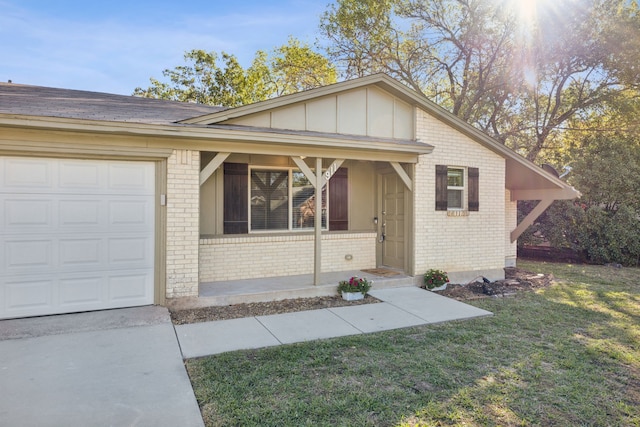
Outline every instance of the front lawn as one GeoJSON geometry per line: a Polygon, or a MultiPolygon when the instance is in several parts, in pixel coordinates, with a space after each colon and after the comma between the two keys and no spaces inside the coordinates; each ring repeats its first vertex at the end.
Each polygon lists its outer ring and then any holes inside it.
{"type": "Polygon", "coordinates": [[[533,272],[553,273],[559,283],[536,292],[524,292],[513,298],[474,300],[472,304],[495,313],[493,317],[256,350],[235,352],[187,361],[187,367],[207,426],[253,425],[268,426],[396,426],[428,426],[451,425],[480,426],[640,426],[640,269],[525,262],[519,261],[518,266],[533,272]]]}

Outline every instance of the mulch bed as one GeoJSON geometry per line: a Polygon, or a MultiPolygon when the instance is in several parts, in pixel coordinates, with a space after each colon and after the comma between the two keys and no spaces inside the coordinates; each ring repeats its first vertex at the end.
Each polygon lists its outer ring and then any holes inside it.
{"type": "MultiPolygon", "coordinates": [[[[171,310],[170,312],[173,323],[177,325],[183,324],[251,317],[336,307],[360,305],[364,304],[379,303],[380,300],[368,295],[363,300],[353,301],[345,301],[339,296],[289,299],[278,301],[251,303],[177,310],[171,310]]],[[[454,284],[449,284],[445,290],[436,293],[461,301],[465,301],[483,298],[511,296],[523,291],[529,291],[549,286],[553,281],[553,275],[534,274],[517,268],[505,268],[505,279],[485,284],[482,280],[462,285],[454,284]]]]}
{"type": "Polygon", "coordinates": [[[529,272],[516,268],[505,268],[505,279],[492,282],[486,283],[480,279],[463,285],[455,284],[449,284],[445,290],[441,291],[437,291],[438,294],[461,301],[495,297],[504,297],[516,295],[518,292],[529,291],[546,287],[552,284],[554,280],[553,275],[537,274],[529,272]]]}
{"type": "Polygon", "coordinates": [[[382,302],[368,294],[363,300],[349,301],[345,301],[339,296],[330,296],[310,298],[303,298],[289,299],[278,301],[238,304],[226,306],[215,306],[191,309],[171,310],[170,313],[173,323],[177,325],[183,324],[251,317],[319,309],[377,303],[382,302]]]}

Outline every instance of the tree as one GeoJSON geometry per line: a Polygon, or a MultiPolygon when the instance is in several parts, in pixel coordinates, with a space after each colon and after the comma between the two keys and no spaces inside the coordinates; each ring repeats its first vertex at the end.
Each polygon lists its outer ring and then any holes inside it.
{"type": "Polygon", "coordinates": [[[288,44],[275,49],[269,61],[270,67],[271,80],[275,86],[275,93],[270,96],[279,96],[298,92],[334,83],[337,81],[337,73],[335,68],[326,57],[314,51],[307,45],[302,44],[294,38],[290,38],[288,44]]]}
{"type": "Polygon", "coordinates": [[[607,137],[595,135],[583,141],[583,145],[574,149],[574,157],[571,183],[583,192],[581,201],[588,206],[600,206],[608,212],[616,212],[620,206],[625,205],[635,210],[640,216],[640,143],[637,137],[617,134],[607,137]]]}
{"type": "Polygon", "coordinates": [[[611,99],[639,82],[637,42],[613,44],[617,37],[634,38],[640,33],[640,21],[637,4],[626,0],[570,0],[546,4],[548,9],[527,10],[522,7],[533,3],[517,0],[337,0],[322,17],[320,28],[327,42],[326,50],[347,77],[384,71],[432,99],[466,121],[480,128],[533,160],[563,135],[567,121],[611,99]]]}
{"type": "Polygon", "coordinates": [[[163,75],[170,80],[166,82],[151,78],[151,85],[145,89],[139,87],[134,90],[134,95],[138,96],[214,105],[233,107],[265,100],[270,98],[336,82],[337,76],[336,70],[325,57],[294,38],[290,38],[288,44],[275,49],[271,56],[262,51],[257,52],[250,67],[244,70],[235,56],[222,52],[221,61],[217,53],[196,49],[185,53],[184,58],[187,64],[164,70],[163,75]]]}

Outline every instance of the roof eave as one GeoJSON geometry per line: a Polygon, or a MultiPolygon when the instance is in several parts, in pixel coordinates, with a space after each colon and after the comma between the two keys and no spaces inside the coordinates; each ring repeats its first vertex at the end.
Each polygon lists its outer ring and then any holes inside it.
{"type": "Polygon", "coordinates": [[[264,144],[266,153],[271,145],[280,145],[296,147],[311,147],[341,151],[357,151],[373,153],[394,153],[400,156],[405,155],[417,161],[417,155],[432,153],[433,146],[426,144],[410,144],[404,145],[383,141],[367,141],[365,145],[360,141],[338,135],[303,135],[261,131],[257,130],[172,124],[173,125],[146,124],[123,122],[110,122],[90,120],[4,114],[0,113],[0,126],[18,128],[75,132],[88,132],[104,134],[179,139],[197,141],[214,147],[216,143],[221,142],[239,144],[244,142],[264,144]]]}

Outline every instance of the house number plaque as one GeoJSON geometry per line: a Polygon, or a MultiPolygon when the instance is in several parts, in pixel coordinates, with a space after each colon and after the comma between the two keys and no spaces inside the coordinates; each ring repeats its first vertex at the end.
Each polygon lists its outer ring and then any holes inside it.
{"type": "Polygon", "coordinates": [[[335,174],[339,167],[339,165],[334,162],[334,163],[330,165],[328,169],[324,172],[324,176],[327,181],[329,181],[331,177],[335,174]]]}

